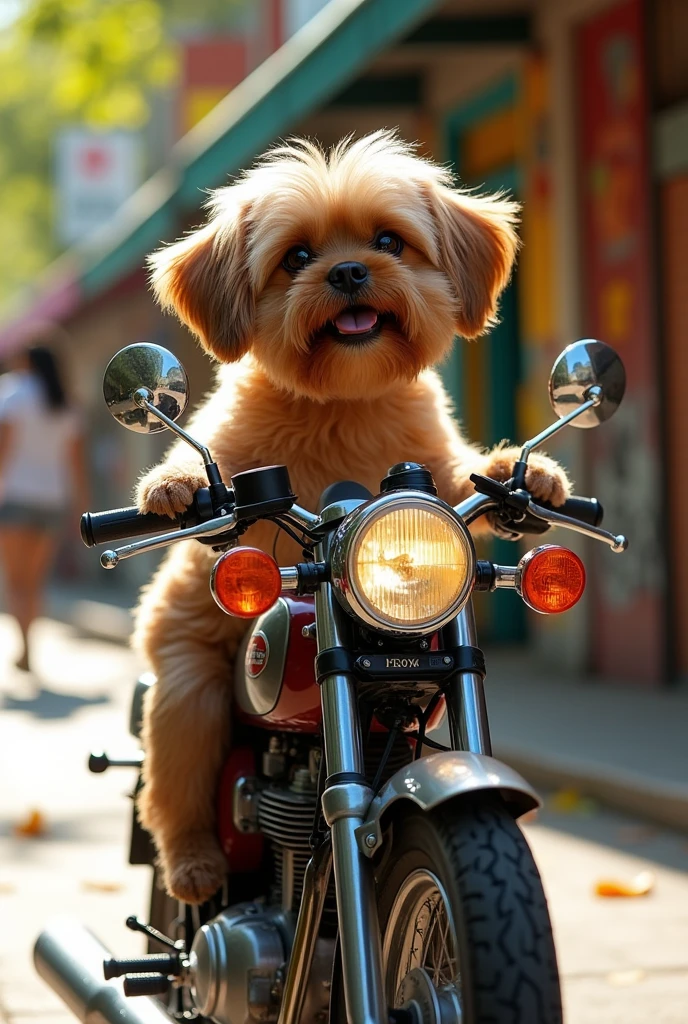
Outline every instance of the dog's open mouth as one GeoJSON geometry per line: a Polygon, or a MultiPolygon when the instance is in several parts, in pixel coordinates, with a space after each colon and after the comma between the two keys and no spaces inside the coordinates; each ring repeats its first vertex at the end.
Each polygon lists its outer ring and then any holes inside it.
{"type": "Polygon", "coordinates": [[[337,315],[333,320],[327,322],[325,329],[335,340],[347,344],[359,344],[374,339],[379,333],[384,323],[394,319],[390,314],[382,314],[368,306],[350,306],[337,315]]]}

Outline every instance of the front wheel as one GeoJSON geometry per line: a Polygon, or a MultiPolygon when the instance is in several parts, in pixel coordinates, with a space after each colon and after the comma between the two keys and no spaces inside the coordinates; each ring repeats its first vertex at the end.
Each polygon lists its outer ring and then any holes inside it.
{"type": "Polygon", "coordinates": [[[384,984],[389,1007],[410,1009],[419,1024],[562,1024],[560,986],[550,920],[541,880],[525,837],[501,801],[484,798],[454,800],[429,813],[405,809],[393,820],[387,851],[377,876],[378,908],[382,938],[384,984]]]}

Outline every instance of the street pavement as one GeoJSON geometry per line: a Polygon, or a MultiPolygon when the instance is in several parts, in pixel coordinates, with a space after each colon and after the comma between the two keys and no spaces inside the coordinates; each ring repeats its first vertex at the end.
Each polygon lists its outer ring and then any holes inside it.
{"type": "MultiPolygon", "coordinates": [[[[33,941],[50,917],[68,912],[83,921],[117,954],[141,955],[143,940],[122,925],[128,913],[146,914],[150,869],[126,865],[133,770],[117,768],[97,777],[87,772],[88,750],[102,748],[111,753],[132,754],[136,743],[127,735],[128,703],[138,668],[134,656],[121,645],[79,636],[71,627],[46,619],[36,625],[36,676],[29,677],[12,668],[18,640],[12,620],[0,615],[0,765],[3,782],[0,798],[0,1021],[15,1024],[62,1024],[74,1020],[34,971],[31,960],[33,941]],[[42,836],[16,836],[15,828],[37,811],[46,826],[42,836]]],[[[604,809],[573,794],[550,795],[538,819],[525,825],[550,898],[564,987],[568,1024],[685,1024],[688,1020],[688,837],[604,809]],[[627,881],[643,870],[653,871],[653,890],[645,897],[605,899],[595,895],[593,886],[603,878],[627,881]]]]}

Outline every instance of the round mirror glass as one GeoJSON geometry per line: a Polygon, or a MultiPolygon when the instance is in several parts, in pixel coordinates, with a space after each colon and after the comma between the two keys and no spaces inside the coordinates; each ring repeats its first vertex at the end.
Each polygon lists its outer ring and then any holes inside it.
{"type": "Polygon", "coordinates": [[[143,388],[149,392],[151,403],[169,418],[175,421],[179,418],[187,405],[189,394],[188,379],[184,367],[173,353],[161,346],[144,342],[130,345],[116,353],[109,363],[104,374],[103,391],[106,404],[113,417],[126,428],[143,433],[151,433],[166,429],[165,425],[147,410],[139,406],[133,398],[136,391],[143,388]]]}
{"type": "Polygon", "coordinates": [[[569,414],[589,399],[589,389],[594,386],[602,388],[602,398],[597,406],[592,407],[571,422],[572,426],[584,428],[594,427],[607,420],[616,412],[624,395],[626,379],[624,365],[615,350],[603,342],[592,339],[582,339],[568,346],[559,356],[555,362],[550,375],[549,388],[550,401],[555,412],[560,418],[569,414]]]}

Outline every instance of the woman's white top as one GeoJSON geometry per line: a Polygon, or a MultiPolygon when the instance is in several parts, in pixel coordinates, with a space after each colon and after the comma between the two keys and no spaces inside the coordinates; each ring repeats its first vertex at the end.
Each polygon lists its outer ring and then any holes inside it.
{"type": "Polygon", "coordinates": [[[32,373],[19,371],[0,376],[0,423],[10,424],[12,428],[10,449],[0,474],[0,501],[25,504],[34,507],[61,510],[68,506],[72,481],[70,448],[80,431],[78,415],[71,409],[51,410],[44,397],[42,384],[32,373]]]}

